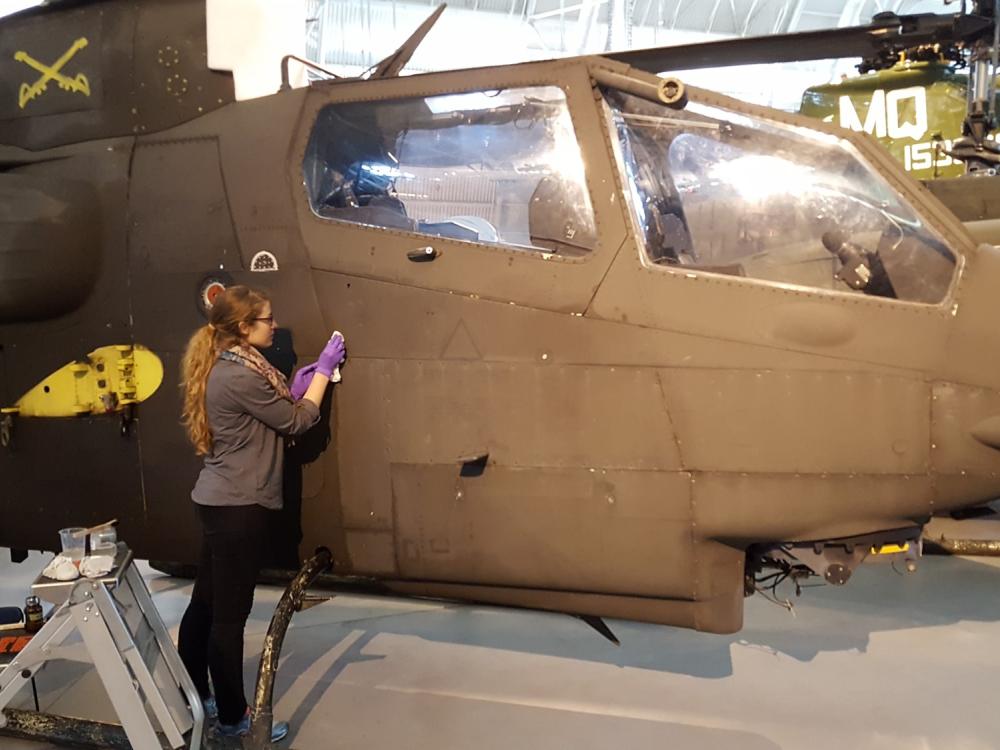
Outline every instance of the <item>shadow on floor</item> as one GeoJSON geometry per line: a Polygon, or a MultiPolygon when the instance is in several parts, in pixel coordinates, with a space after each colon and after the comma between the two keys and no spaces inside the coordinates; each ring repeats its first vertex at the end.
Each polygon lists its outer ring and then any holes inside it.
{"type": "Polygon", "coordinates": [[[866,652],[872,633],[949,625],[964,621],[990,622],[1000,620],[999,566],[959,558],[925,558],[916,574],[899,575],[886,565],[863,566],[846,586],[807,588],[797,600],[793,591],[781,591],[794,601],[796,616],[756,595],[747,599],[743,630],[731,635],[706,634],[678,628],[625,621],[607,621],[622,645],[618,648],[576,617],[532,611],[441,602],[416,604],[412,610],[399,605],[404,600],[362,596],[363,606],[324,621],[323,608],[337,606],[337,599],[316,609],[296,616],[286,641],[287,669],[295,675],[355,630],[365,633],[330,669],[338,673],[354,661],[372,659],[360,650],[381,633],[410,636],[436,642],[461,644],[675,673],[704,678],[723,678],[732,674],[731,648],[735,645],[760,649],[807,662],[822,653],[847,651],[866,652]],[[295,627],[310,630],[310,645],[296,644],[295,627]],[[327,632],[316,638],[317,628],[327,632]]]}

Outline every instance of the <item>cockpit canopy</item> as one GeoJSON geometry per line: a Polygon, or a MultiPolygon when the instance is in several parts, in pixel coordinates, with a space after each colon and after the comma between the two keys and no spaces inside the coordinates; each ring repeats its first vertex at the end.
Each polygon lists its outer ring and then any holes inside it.
{"type": "Polygon", "coordinates": [[[956,256],[846,140],[810,129],[794,127],[692,102],[680,111],[614,89],[604,93],[612,114],[634,222],[649,263],[753,278],[787,285],[852,292],[929,304],[940,303],[948,291],[956,266],[956,256]]]}

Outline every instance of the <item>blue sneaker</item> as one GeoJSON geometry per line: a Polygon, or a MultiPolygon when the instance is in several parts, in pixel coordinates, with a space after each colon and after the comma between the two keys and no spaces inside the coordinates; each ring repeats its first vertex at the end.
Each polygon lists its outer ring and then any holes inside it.
{"type": "Polygon", "coordinates": [[[204,711],[206,720],[213,721],[218,718],[218,710],[216,701],[213,696],[210,696],[202,700],[203,709],[204,711]]]}
{"type": "Polygon", "coordinates": [[[272,726],[271,737],[271,742],[274,743],[281,741],[289,734],[289,723],[285,721],[280,721],[278,722],[274,722],[272,726]]]}
{"type": "MultiPolygon", "coordinates": [[[[249,708],[241,720],[235,724],[228,725],[220,723],[218,725],[218,735],[226,737],[240,737],[248,735],[250,731],[250,713],[249,708]]],[[[289,731],[289,723],[282,721],[273,723],[271,734],[271,742],[275,743],[280,741],[286,737],[289,731]]]]}

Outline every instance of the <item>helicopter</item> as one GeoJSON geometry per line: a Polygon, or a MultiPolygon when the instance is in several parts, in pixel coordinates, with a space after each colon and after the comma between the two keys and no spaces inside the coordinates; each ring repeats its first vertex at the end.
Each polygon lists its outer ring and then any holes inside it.
{"type": "MultiPolygon", "coordinates": [[[[337,576],[376,583],[391,592],[657,623],[725,634],[741,629],[744,595],[814,575],[839,586],[867,558],[892,555],[912,563],[931,515],[981,506],[1000,495],[1000,336],[994,323],[1000,250],[976,243],[959,220],[872,139],[819,121],[742,102],[651,73],[677,59],[669,49],[404,76],[398,75],[433,19],[363,79],[325,78],[264,97],[235,102],[232,75],[208,69],[203,1],[100,0],[50,4],[0,21],[0,402],[0,543],[15,551],[53,548],[57,529],[115,518],[137,557],[179,563],[195,560],[197,535],[188,497],[200,466],[180,426],[179,362],[184,346],[222,288],[241,283],[266,290],[281,328],[266,356],[287,373],[316,355],[333,328],[345,332],[350,355],[319,426],[290,449],[284,512],[274,523],[275,564],[289,566],[318,545],[332,549],[337,576]]],[[[893,37],[884,22],[867,43],[893,37]]]]}
{"type": "Polygon", "coordinates": [[[928,180],[956,178],[966,174],[966,162],[951,155],[954,144],[962,135],[962,128],[967,112],[968,77],[959,73],[954,63],[940,60],[904,60],[887,69],[870,71],[858,77],[848,77],[837,83],[811,87],[804,92],[800,112],[806,115],[822,118],[848,128],[873,134],[904,166],[917,179],[928,180]]]}

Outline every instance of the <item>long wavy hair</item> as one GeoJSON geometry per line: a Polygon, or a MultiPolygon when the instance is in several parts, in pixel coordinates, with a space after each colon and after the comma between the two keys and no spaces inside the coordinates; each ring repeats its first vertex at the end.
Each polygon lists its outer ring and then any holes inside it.
{"type": "Polygon", "coordinates": [[[213,438],[209,427],[206,406],[206,394],[208,377],[220,353],[245,339],[240,329],[240,323],[252,324],[255,318],[260,316],[269,299],[263,292],[241,285],[236,285],[226,289],[215,297],[209,315],[209,322],[200,328],[191,336],[185,350],[181,367],[183,398],[182,422],[198,456],[210,454],[212,448],[213,438]]]}

